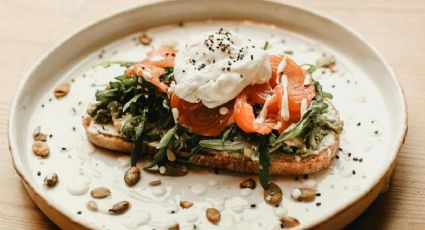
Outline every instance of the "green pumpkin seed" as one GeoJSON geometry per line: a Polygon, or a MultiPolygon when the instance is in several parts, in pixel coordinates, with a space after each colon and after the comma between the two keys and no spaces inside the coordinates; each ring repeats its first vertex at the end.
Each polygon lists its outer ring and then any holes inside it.
{"type": "Polygon", "coordinates": [[[130,186],[135,186],[133,185],[137,184],[140,179],[141,175],[140,169],[138,167],[134,166],[131,166],[126,172],[124,176],[124,180],[127,185],[130,186]]]}
{"type": "Polygon", "coordinates": [[[290,228],[298,226],[300,223],[296,218],[287,216],[281,219],[281,224],[282,224],[284,228],[290,228]]]}
{"type": "Polygon", "coordinates": [[[42,141],[34,141],[33,146],[32,144],[32,149],[35,155],[42,157],[44,157],[43,158],[48,156],[50,152],[50,149],[47,143],[42,141]]]}
{"type": "Polygon", "coordinates": [[[247,179],[243,181],[240,183],[240,187],[241,189],[246,188],[255,189],[256,187],[256,181],[254,179],[250,178],[248,179],[247,179]]]}
{"type": "Polygon", "coordinates": [[[213,208],[208,208],[206,211],[206,216],[209,221],[214,224],[217,224],[220,220],[221,216],[219,211],[217,209],[213,208]]]}
{"type": "Polygon", "coordinates": [[[55,173],[51,173],[47,175],[46,176],[44,179],[44,184],[49,187],[53,187],[57,184],[58,180],[58,175],[55,173]]]}
{"type": "Polygon", "coordinates": [[[271,205],[279,205],[282,200],[283,193],[281,189],[278,185],[274,183],[270,183],[264,191],[264,198],[265,202],[271,205]]]}
{"type": "Polygon", "coordinates": [[[123,201],[119,202],[113,205],[108,211],[112,214],[121,214],[125,212],[130,207],[130,203],[127,201],[123,201]]]}
{"type": "Polygon", "coordinates": [[[104,187],[99,187],[94,189],[90,192],[90,193],[93,198],[101,199],[106,197],[110,195],[111,193],[111,192],[108,188],[104,187]]]}

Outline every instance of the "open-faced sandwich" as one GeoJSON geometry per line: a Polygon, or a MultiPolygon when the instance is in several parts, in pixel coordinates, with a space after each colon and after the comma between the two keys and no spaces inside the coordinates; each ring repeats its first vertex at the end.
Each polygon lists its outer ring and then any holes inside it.
{"type": "Polygon", "coordinates": [[[328,167],[338,148],[342,124],[337,111],[331,102],[331,95],[322,91],[321,85],[310,76],[318,68],[330,64],[325,62],[317,66],[307,65],[301,66],[297,64],[286,55],[269,55],[264,48],[256,46],[251,40],[236,33],[221,29],[214,32],[208,33],[178,49],[164,46],[148,53],[146,59],[138,63],[131,63],[123,75],[119,76],[104,89],[96,92],[96,102],[90,105],[87,111],[88,115],[83,122],[90,142],[98,146],[112,150],[131,153],[131,157],[133,169],[140,158],[145,156],[151,158],[150,164],[146,164],[145,169],[160,168],[172,164],[183,163],[247,173],[259,173],[261,185],[266,189],[269,184],[269,174],[311,174],[328,167]]]}

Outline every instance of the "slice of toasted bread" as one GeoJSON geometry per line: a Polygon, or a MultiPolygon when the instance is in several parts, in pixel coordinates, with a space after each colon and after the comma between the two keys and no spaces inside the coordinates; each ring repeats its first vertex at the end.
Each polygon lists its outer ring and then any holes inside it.
{"type": "MultiPolygon", "coordinates": [[[[299,175],[315,173],[329,167],[331,161],[338,150],[340,137],[339,134],[330,136],[320,144],[321,148],[315,154],[303,158],[299,158],[284,154],[272,154],[270,173],[274,175],[299,175]]],[[[201,152],[194,155],[191,159],[192,164],[205,167],[223,169],[231,171],[247,173],[258,173],[259,161],[238,153],[231,153],[222,151],[220,152],[201,152]]],[[[95,145],[110,150],[124,152],[131,152],[134,147],[133,143],[113,133],[101,132],[105,130],[104,126],[91,121],[90,118],[86,118],[83,123],[87,134],[88,140],[95,145]]],[[[330,113],[334,118],[339,120],[339,116],[335,108],[331,105],[330,113]]],[[[144,149],[150,154],[155,154],[156,150],[151,145],[150,148],[145,145],[144,149]]]]}

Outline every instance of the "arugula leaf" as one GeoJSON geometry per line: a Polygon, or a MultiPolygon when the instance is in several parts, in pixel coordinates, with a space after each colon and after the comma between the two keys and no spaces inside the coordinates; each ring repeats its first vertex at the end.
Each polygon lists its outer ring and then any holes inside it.
{"type": "Polygon", "coordinates": [[[260,142],[256,149],[256,153],[259,157],[259,166],[258,170],[260,183],[263,188],[266,189],[269,183],[270,173],[270,164],[271,158],[269,154],[268,145],[268,138],[266,137],[262,137],[263,140],[260,142]]]}
{"type": "Polygon", "coordinates": [[[221,139],[208,139],[204,140],[201,140],[198,145],[204,148],[212,149],[222,151],[235,151],[243,149],[247,147],[250,147],[251,145],[247,140],[229,141],[224,141],[221,139]]]}
{"type": "Polygon", "coordinates": [[[125,104],[122,110],[124,112],[129,108],[131,104],[136,103],[138,99],[142,96],[142,94],[138,94],[136,95],[130,100],[125,104]]]}
{"type": "Polygon", "coordinates": [[[158,145],[156,148],[160,150],[156,153],[152,161],[148,166],[144,167],[144,169],[149,169],[153,167],[163,160],[166,154],[168,148],[172,147],[177,139],[176,136],[178,130],[178,126],[176,124],[173,128],[169,129],[165,135],[163,136],[158,145]]]}
{"type": "MultiPolygon", "coordinates": [[[[131,137],[135,139],[135,147],[131,154],[130,159],[131,157],[131,164],[132,166],[136,165],[142,154],[141,150],[143,142],[143,135],[142,135],[145,129],[147,123],[146,114],[146,110],[144,110],[142,115],[138,117],[135,121],[139,122],[138,123],[136,127],[132,129],[133,133],[133,137],[131,137]]],[[[128,121],[125,123],[130,122],[130,123],[133,121],[128,121]]]]}

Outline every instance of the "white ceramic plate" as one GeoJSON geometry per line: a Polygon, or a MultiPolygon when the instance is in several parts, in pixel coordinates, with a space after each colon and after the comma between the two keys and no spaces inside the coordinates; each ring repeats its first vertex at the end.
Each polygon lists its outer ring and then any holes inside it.
{"type": "Polygon", "coordinates": [[[181,229],[211,229],[279,229],[278,216],[286,213],[299,219],[301,228],[315,227],[328,228],[342,227],[354,219],[371,203],[386,185],[395,163],[396,156],[405,136],[407,116],[403,93],[394,73],[380,55],[366,42],[354,32],[334,20],[312,11],[272,1],[212,1],[183,0],[147,2],[97,22],[67,38],[48,53],[28,72],[21,84],[11,108],[9,130],[10,147],[16,169],[30,195],[43,212],[62,228],[86,228],[109,229],[131,228],[146,229],[161,229],[178,222],[181,229]],[[270,44],[269,53],[287,51],[299,63],[312,63],[324,54],[335,55],[337,62],[336,73],[325,70],[317,71],[314,77],[322,83],[325,90],[334,94],[334,101],[345,123],[338,159],[334,159],[330,169],[308,177],[274,177],[273,181],[279,184],[284,190],[284,198],[280,207],[271,207],[263,202],[262,191],[259,187],[252,191],[240,191],[239,184],[244,178],[257,176],[221,172],[217,175],[210,169],[194,169],[185,177],[172,178],[144,172],[140,183],[131,189],[126,187],[122,179],[123,173],[128,165],[128,156],[113,153],[95,148],[88,143],[81,122],[87,103],[94,100],[94,92],[114,77],[122,73],[123,68],[113,65],[107,68],[94,65],[108,61],[142,59],[147,51],[165,42],[182,42],[194,34],[223,27],[251,37],[261,45],[268,40],[270,44]],[[39,126],[45,132],[52,135],[47,141],[52,151],[47,159],[37,158],[31,151],[33,129],[39,126]],[[299,203],[289,197],[293,189],[307,184],[316,185],[320,194],[313,203],[299,203]],[[89,190],[99,186],[111,188],[112,195],[105,199],[97,201],[100,212],[90,212],[85,205],[91,199],[89,190]],[[131,201],[131,208],[125,214],[114,216],[108,215],[107,210],[112,204],[122,200],[131,201]],[[71,82],[71,90],[69,95],[58,101],[52,94],[54,87],[64,81],[71,82]],[[208,206],[221,209],[222,219],[218,225],[212,225],[205,218],[205,210],[208,206]],[[52,171],[59,175],[59,184],[50,189],[42,185],[44,176],[52,171]],[[153,43],[149,46],[138,45],[137,38],[143,30],[153,37],[153,43]],[[177,206],[180,199],[195,201],[195,206],[184,211],[177,206]],[[163,185],[153,190],[146,184],[154,178],[161,178],[163,185]]]}

